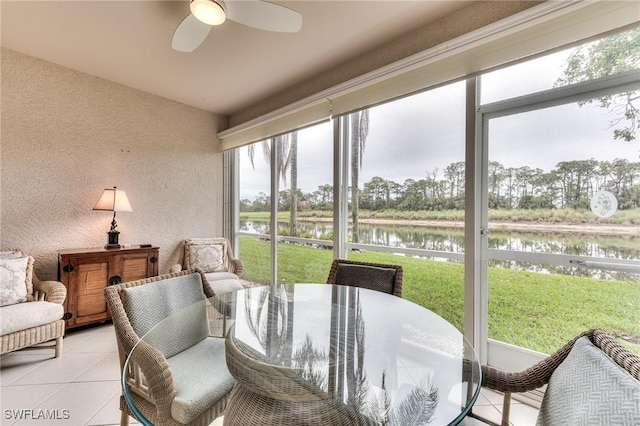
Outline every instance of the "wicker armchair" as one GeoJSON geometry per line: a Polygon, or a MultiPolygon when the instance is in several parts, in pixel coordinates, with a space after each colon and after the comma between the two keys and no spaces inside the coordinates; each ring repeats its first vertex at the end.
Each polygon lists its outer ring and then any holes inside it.
{"type": "Polygon", "coordinates": [[[342,259],[335,259],[332,264],[327,281],[328,284],[334,284],[347,285],[371,289],[402,297],[402,288],[403,270],[402,266],[354,261],[342,259]]]}
{"type": "Polygon", "coordinates": [[[228,239],[224,238],[191,238],[183,241],[179,250],[179,263],[172,266],[169,272],[177,272],[183,270],[194,270],[198,269],[203,271],[207,280],[217,295],[220,294],[244,288],[239,279],[243,271],[243,261],[234,257],[232,248],[228,239]]]}
{"type": "MultiPolygon", "coordinates": [[[[67,291],[65,286],[59,281],[41,281],[30,270],[32,289],[27,286],[27,302],[0,307],[0,317],[2,317],[2,334],[0,338],[0,353],[6,353],[23,349],[38,349],[49,348],[54,349],[55,358],[61,355],[65,330],[64,311],[63,305],[65,300],[67,291]],[[54,342],[49,345],[39,345],[50,341],[54,342]]],[[[26,257],[21,250],[15,249],[0,252],[0,257],[7,258],[15,258],[26,257]]]]}
{"type": "Polygon", "coordinates": [[[486,366],[482,367],[483,381],[482,386],[504,393],[502,425],[509,425],[510,404],[511,394],[529,391],[548,385],[552,375],[568,356],[577,340],[586,336],[593,345],[605,354],[635,379],[640,381],[640,358],[618,343],[614,338],[599,330],[591,329],[577,336],[553,354],[527,369],[521,372],[507,372],[486,366]]]}
{"type": "Polygon", "coordinates": [[[225,238],[193,238],[182,241],[182,246],[179,252],[179,263],[172,266],[172,272],[176,272],[181,270],[194,269],[201,265],[192,265],[190,262],[189,255],[185,253],[190,245],[202,246],[211,245],[220,245],[223,249],[223,265],[226,272],[233,274],[237,276],[241,276],[243,272],[243,262],[239,259],[235,258],[233,254],[233,250],[229,240],[225,238]]]}
{"type": "MultiPolygon", "coordinates": [[[[105,291],[107,302],[110,309],[118,343],[121,371],[125,368],[127,357],[132,353],[127,372],[129,394],[140,412],[155,425],[207,425],[223,413],[235,381],[227,371],[223,338],[211,337],[207,315],[212,310],[205,300],[215,294],[201,272],[183,271],[107,287],[105,291]],[[155,340],[149,338],[141,339],[154,326],[180,311],[180,322],[171,323],[173,332],[169,335],[163,328],[155,340]],[[139,346],[131,353],[138,342],[139,346]]],[[[120,399],[121,425],[127,425],[132,412],[122,395],[120,399]]]]}

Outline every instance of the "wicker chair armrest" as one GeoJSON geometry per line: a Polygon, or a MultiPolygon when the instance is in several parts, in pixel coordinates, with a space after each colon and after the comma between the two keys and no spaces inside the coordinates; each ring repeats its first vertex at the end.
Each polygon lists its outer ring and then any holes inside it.
{"type": "Polygon", "coordinates": [[[482,366],[482,386],[501,392],[508,392],[517,393],[529,391],[539,388],[547,384],[553,372],[553,368],[549,369],[543,368],[538,369],[533,367],[521,372],[505,372],[492,367],[482,366]]]}
{"type": "MultiPolygon", "coordinates": [[[[157,409],[157,414],[159,418],[172,419],[171,412],[171,404],[175,396],[175,390],[173,386],[173,381],[169,365],[163,354],[156,348],[144,341],[140,341],[130,355],[131,359],[130,362],[134,368],[139,369],[144,378],[141,388],[138,392],[141,396],[147,394],[157,409]]],[[[135,392],[135,384],[129,385],[133,387],[135,392]]]]}
{"type": "Polygon", "coordinates": [[[240,276],[242,275],[244,266],[242,261],[239,259],[232,259],[231,264],[231,272],[235,273],[236,275],[240,276]]]}
{"type": "Polygon", "coordinates": [[[66,298],[67,290],[63,283],[56,281],[39,281],[35,276],[33,280],[34,292],[34,300],[42,301],[46,301],[59,304],[63,304],[66,298]]]}
{"type": "Polygon", "coordinates": [[[235,258],[233,250],[229,240],[227,238],[225,246],[228,259],[228,267],[229,271],[239,276],[243,273],[243,262],[239,259],[235,258]]]}
{"type": "Polygon", "coordinates": [[[593,343],[615,362],[624,369],[631,374],[631,376],[640,381],[640,357],[623,346],[618,343],[613,337],[600,330],[594,330],[591,339],[593,343]]]}
{"type": "Polygon", "coordinates": [[[503,392],[512,392],[517,393],[530,391],[541,387],[548,383],[551,376],[555,370],[566,358],[577,340],[584,336],[588,336],[591,340],[595,330],[592,329],[584,332],[574,338],[554,353],[536,364],[520,372],[509,372],[503,371],[487,366],[482,366],[483,380],[482,385],[489,388],[503,392]]]}

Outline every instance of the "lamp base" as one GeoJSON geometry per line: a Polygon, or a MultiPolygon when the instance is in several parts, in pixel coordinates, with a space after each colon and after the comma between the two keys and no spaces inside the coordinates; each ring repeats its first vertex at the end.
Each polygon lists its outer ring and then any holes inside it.
{"type": "Polygon", "coordinates": [[[108,243],[104,246],[106,250],[107,249],[114,249],[121,248],[121,246],[118,242],[119,235],[120,231],[110,231],[106,234],[108,234],[108,243]]]}

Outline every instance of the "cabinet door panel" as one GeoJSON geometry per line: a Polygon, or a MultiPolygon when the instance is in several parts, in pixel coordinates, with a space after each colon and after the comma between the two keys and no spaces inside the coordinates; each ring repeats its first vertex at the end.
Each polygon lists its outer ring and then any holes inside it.
{"type": "Polygon", "coordinates": [[[77,300],[78,305],[76,311],[77,317],[81,318],[93,315],[104,315],[107,309],[106,300],[104,296],[97,293],[94,294],[78,295],[77,300]]]}
{"type": "Polygon", "coordinates": [[[108,273],[108,262],[98,263],[81,264],[77,266],[77,285],[76,290],[77,294],[75,310],[77,323],[81,323],[83,318],[92,315],[105,315],[107,308],[104,292],[105,283],[108,273]]]}
{"type": "Polygon", "coordinates": [[[103,320],[108,318],[107,306],[104,294],[104,290],[109,274],[110,267],[107,257],[99,257],[75,259],[71,261],[73,268],[69,278],[69,283],[70,291],[68,292],[69,306],[69,310],[73,315],[67,325],[79,325],[92,322],[96,320],[103,320]]]}
{"type": "Polygon", "coordinates": [[[123,258],[122,265],[122,282],[126,282],[141,279],[148,278],[147,270],[148,260],[146,255],[143,257],[129,257],[123,258]]]}
{"type": "Polygon", "coordinates": [[[108,273],[108,262],[80,264],[75,268],[77,276],[76,278],[77,286],[77,291],[80,296],[82,294],[93,293],[100,291],[104,292],[104,286],[108,273]]]}

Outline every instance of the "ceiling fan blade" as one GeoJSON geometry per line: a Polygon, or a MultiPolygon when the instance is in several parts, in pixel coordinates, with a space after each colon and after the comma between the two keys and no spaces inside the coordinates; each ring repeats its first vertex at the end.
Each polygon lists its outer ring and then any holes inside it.
{"type": "Polygon", "coordinates": [[[172,40],[172,48],[178,51],[185,52],[192,52],[203,42],[211,30],[212,27],[200,21],[191,14],[189,14],[179,25],[174,32],[172,40]]]}
{"type": "Polygon", "coordinates": [[[302,23],[302,15],[294,10],[276,4],[258,0],[227,0],[225,3],[226,13],[228,18],[236,22],[252,27],[263,30],[279,32],[297,32],[301,29],[302,23]]]}

